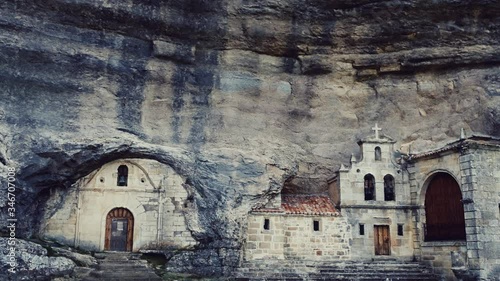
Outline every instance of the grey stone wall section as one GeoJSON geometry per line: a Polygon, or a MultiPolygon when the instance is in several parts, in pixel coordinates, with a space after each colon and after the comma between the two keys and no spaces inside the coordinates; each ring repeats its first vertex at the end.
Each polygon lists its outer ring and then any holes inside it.
{"type": "Polygon", "coordinates": [[[475,165],[474,163],[475,155],[470,152],[467,148],[464,148],[459,158],[460,171],[461,175],[461,180],[460,184],[462,192],[462,196],[464,204],[464,213],[466,229],[467,253],[468,265],[468,269],[477,273],[480,268],[479,253],[478,248],[479,244],[478,239],[478,229],[476,223],[476,221],[480,216],[478,209],[472,202],[474,201],[474,190],[477,185],[477,179],[475,165]]]}
{"type": "MultiPolygon", "coordinates": [[[[467,239],[469,266],[471,268],[479,270],[479,278],[482,280],[500,280],[500,190],[499,186],[500,180],[500,149],[497,147],[482,146],[470,149],[470,172],[467,173],[463,179],[468,187],[473,202],[469,204],[465,204],[466,210],[467,239]]],[[[469,158],[464,157],[466,162],[469,158]]]]}

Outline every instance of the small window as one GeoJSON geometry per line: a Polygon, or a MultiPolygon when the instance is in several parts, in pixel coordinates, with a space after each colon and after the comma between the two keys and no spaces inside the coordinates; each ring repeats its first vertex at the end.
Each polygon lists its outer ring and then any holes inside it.
{"type": "Polygon", "coordinates": [[[375,161],[381,161],[382,159],[381,152],[381,148],[377,146],[376,148],[375,146],[375,161]]]}
{"type": "Polygon", "coordinates": [[[263,226],[264,230],[270,230],[270,220],[267,218],[264,219],[264,224],[263,226]]]}
{"type": "Polygon", "coordinates": [[[316,231],[320,231],[320,221],[318,220],[313,220],[313,230],[316,231]]]}
{"type": "Polygon", "coordinates": [[[118,167],[117,186],[127,186],[128,178],[128,167],[125,165],[121,165],[118,167]]]}
{"type": "Polygon", "coordinates": [[[363,224],[359,224],[359,235],[365,235],[365,225],[363,224]]]}
{"type": "Polygon", "coordinates": [[[398,224],[397,229],[398,236],[403,236],[403,231],[404,233],[403,229],[404,224],[403,226],[403,224],[398,224]]]}

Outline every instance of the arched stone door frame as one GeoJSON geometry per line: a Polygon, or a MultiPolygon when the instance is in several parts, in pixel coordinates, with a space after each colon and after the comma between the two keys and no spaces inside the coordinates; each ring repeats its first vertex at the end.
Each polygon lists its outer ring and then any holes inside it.
{"type": "Polygon", "coordinates": [[[110,210],[106,216],[105,232],[104,249],[107,250],[111,250],[112,240],[112,227],[113,219],[125,220],[127,221],[126,238],[126,251],[133,251],[133,239],[134,221],[134,217],[131,211],[126,208],[118,207],[110,210]]]}
{"type": "MultiPolygon", "coordinates": [[[[426,199],[429,188],[434,179],[440,174],[444,174],[450,177],[454,180],[458,187],[460,194],[461,198],[463,198],[463,191],[460,182],[454,174],[449,171],[441,169],[433,171],[426,175],[425,180],[420,193],[419,199],[420,203],[420,207],[421,213],[420,212],[421,222],[421,240],[423,243],[426,239],[426,235],[424,227],[427,225],[427,216],[428,216],[426,208],[426,199]]],[[[462,214],[465,218],[465,212],[462,208],[462,214]]],[[[465,219],[464,220],[464,233],[465,231],[465,219]]],[[[463,240],[465,240],[465,236],[464,238],[463,240]]]]}

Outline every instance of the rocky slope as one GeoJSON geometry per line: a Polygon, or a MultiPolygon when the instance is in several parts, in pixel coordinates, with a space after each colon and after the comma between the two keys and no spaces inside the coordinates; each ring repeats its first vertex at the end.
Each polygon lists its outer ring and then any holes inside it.
{"type": "MultiPolygon", "coordinates": [[[[468,132],[500,135],[500,2],[493,0],[414,0],[392,1],[368,0],[235,0],[100,1],[88,0],[5,0],[0,3],[0,165],[4,187],[7,166],[17,168],[17,212],[23,219],[18,226],[18,236],[36,235],[37,216],[51,190],[68,188],[76,179],[109,161],[125,157],[151,158],[170,165],[186,179],[186,186],[193,189],[195,206],[200,222],[196,234],[204,249],[189,254],[202,256],[205,263],[194,265],[218,275],[237,263],[244,220],[234,217],[233,208],[241,214],[285,188],[298,192],[324,191],[327,178],[356,151],[356,140],[370,133],[375,121],[400,144],[412,143],[412,150],[424,150],[457,137],[462,127],[468,132]]],[[[0,200],[2,223],[6,221],[5,200],[0,200]]],[[[177,263],[189,267],[192,259],[180,257],[177,263]]]]}

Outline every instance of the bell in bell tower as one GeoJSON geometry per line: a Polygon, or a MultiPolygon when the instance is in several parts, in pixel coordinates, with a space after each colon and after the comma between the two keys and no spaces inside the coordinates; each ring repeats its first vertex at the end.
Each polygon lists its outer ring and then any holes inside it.
{"type": "Polygon", "coordinates": [[[121,165],[118,167],[117,186],[127,186],[128,178],[128,167],[125,165],[121,165]]]}

